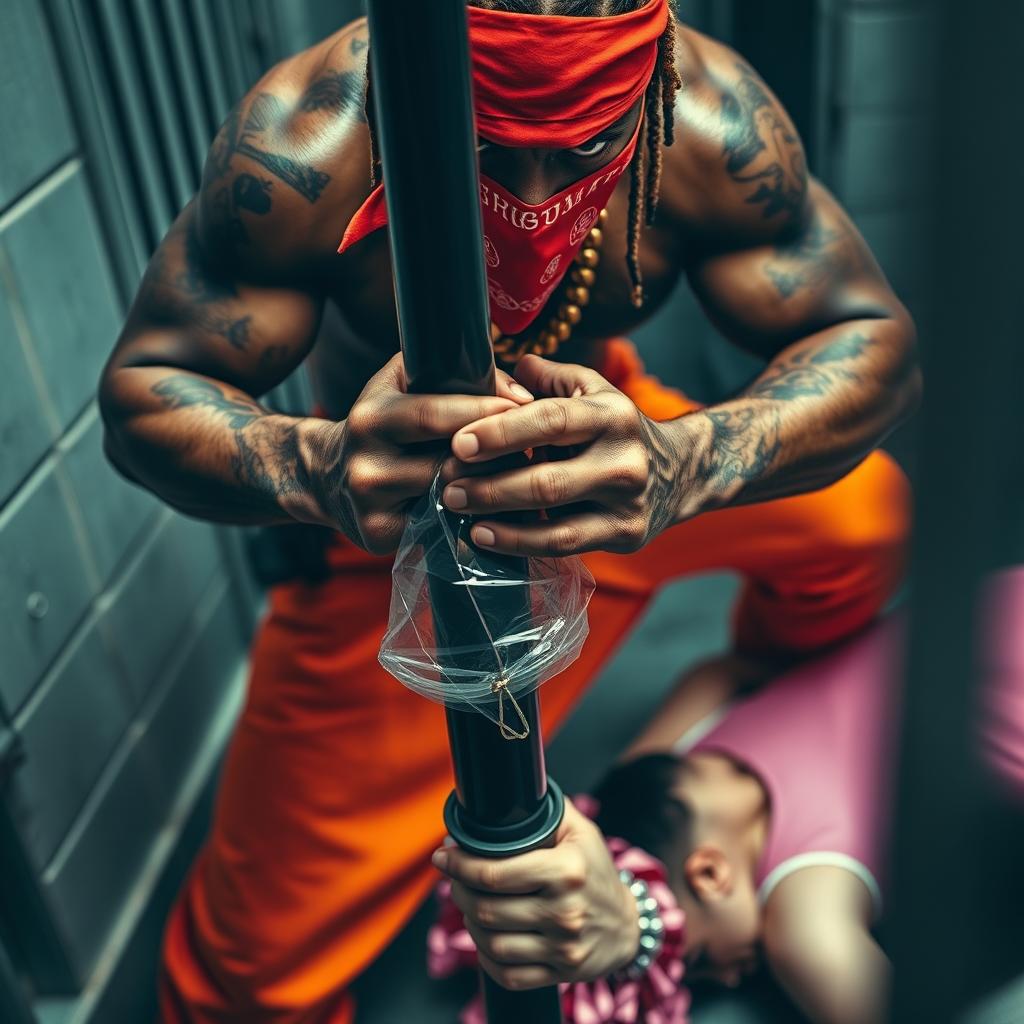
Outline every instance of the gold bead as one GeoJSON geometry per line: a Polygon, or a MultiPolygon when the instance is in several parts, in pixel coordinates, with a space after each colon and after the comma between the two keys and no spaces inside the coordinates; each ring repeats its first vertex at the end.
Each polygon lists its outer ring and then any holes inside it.
{"type": "Polygon", "coordinates": [[[596,278],[596,272],[592,269],[588,267],[576,267],[571,274],[572,280],[579,284],[589,287],[593,285],[596,278]]]}
{"type": "Polygon", "coordinates": [[[595,248],[600,247],[603,241],[603,234],[600,228],[594,227],[589,233],[586,244],[595,248]]]}
{"type": "Polygon", "coordinates": [[[506,336],[500,336],[492,342],[493,348],[495,352],[502,353],[508,352],[512,345],[513,339],[506,336]]]}
{"type": "Polygon", "coordinates": [[[608,217],[608,212],[606,208],[601,210],[599,214],[598,223],[600,226],[604,226],[606,224],[608,217]]]}
{"type": "Polygon", "coordinates": [[[551,331],[545,331],[540,334],[538,341],[537,350],[545,354],[549,354],[555,351],[558,346],[558,339],[551,331]]]}
{"type": "Polygon", "coordinates": [[[571,335],[572,329],[570,325],[564,321],[557,318],[552,318],[549,323],[549,329],[557,338],[561,342],[567,341],[571,335]]]}
{"type": "Polygon", "coordinates": [[[575,260],[584,267],[593,268],[599,263],[599,254],[597,250],[593,248],[587,247],[582,249],[575,260]]]}
{"type": "Polygon", "coordinates": [[[498,325],[492,321],[490,329],[491,337],[491,342],[497,342],[500,337],[502,332],[498,325]]]}
{"type": "Polygon", "coordinates": [[[582,318],[582,311],[579,306],[571,303],[563,303],[558,310],[559,317],[572,325],[578,324],[582,318]]]}
{"type": "Polygon", "coordinates": [[[589,290],[585,286],[570,287],[566,291],[566,296],[569,301],[581,307],[588,304],[590,296],[589,290]]]}

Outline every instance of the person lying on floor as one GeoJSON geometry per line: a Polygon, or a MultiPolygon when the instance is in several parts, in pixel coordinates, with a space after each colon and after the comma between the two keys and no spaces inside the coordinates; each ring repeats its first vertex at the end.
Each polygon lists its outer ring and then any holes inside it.
{"type": "MultiPolygon", "coordinates": [[[[595,791],[595,822],[580,812],[588,801],[568,802],[556,846],[504,861],[477,860],[452,847],[437,851],[433,862],[451,878],[450,899],[430,937],[432,974],[446,973],[477,949],[482,966],[508,988],[527,988],[562,982],[593,982],[565,987],[566,1018],[571,1021],[644,1021],[650,1024],[683,1024],[690,1001],[680,982],[705,978],[735,987],[764,962],[797,1006],[816,1024],[869,1024],[883,1019],[890,964],[872,932],[883,907],[885,855],[899,721],[902,621],[894,617],[878,623],[827,655],[784,672],[741,700],[729,701],[758,682],[761,669],[730,656],[699,668],[689,675],[595,791]],[[647,894],[618,883],[617,869],[628,866],[647,881],[647,894]],[[648,951],[638,944],[644,930],[652,935],[648,951]]],[[[1024,568],[1001,574],[993,589],[999,614],[986,617],[990,686],[983,723],[988,761],[1024,796],[1024,568]]]]}

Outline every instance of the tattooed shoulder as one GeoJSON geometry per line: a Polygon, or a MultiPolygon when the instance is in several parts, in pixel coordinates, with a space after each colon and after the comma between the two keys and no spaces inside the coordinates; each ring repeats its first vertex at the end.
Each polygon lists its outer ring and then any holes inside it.
{"type": "Polygon", "coordinates": [[[808,177],[802,144],[790,118],[753,69],[744,61],[736,60],[729,80],[719,82],[720,107],[719,116],[722,138],[722,159],[727,173],[738,188],[744,203],[758,210],[763,219],[790,218],[802,208],[808,187],[808,177]]]}

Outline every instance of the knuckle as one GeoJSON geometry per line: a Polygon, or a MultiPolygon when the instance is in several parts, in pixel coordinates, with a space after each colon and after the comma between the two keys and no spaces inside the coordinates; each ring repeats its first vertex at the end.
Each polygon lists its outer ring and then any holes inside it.
{"type": "Polygon", "coordinates": [[[570,482],[568,471],[556,465],[551,465],[543,471],[536,474],[533,478],[533,500],[542,507],[556,506],[564,504],[568,494],[570,482]]]}
{"type": "Polygon", "coordinates": [[[379,484],[379,475],[375,467],[369,459],[357,456],[349,460],[346,479],[346,489],[354,496],[358,498],[369,497],[379,484]]]}
{"type": "Polygon", "coordinates": [[[362,518],[360,525],[360,530],[366,550],[372,554],[388,554],[396,549],[401,530],[401,521],[396,522],[393,516],[382,513],[373,513],[362,518]]]}
{"type": "Polygon", "coordinates": [[[646,537],[646,526],[639,517],[635,516],[627,520],[622,529],[623,538],[626,543],[638,547],[642,546],[646,537]]]}
{"type": "Polygon", "coordinates": [[[551,401],[538,403],[537,408],[540,426],[545,437],[558,437],[566,432],[568,424],[568,416],[566,407],[561,401],[549,400],[551,401]]]}
{"type": "Polygon", "coordinates": [[[616,525],[612,538],[607,545],[609,549],[617,553],[633,553],[645,545],[647,537],[646,527],[643,520],[640,516],[630,516],[616,525]]]}
{"type": "Polygon", "coordinates": [[[586,950],[582,943],[575,941],[570,941],[561,944],[559,947],[559,956],[564,963],[571,968],[579,968],[585,962],[587,955],[586,950]]]}
{"type": "Polygon", "coordinates": [[[491,927],[497,923],[498,917],[494,904],[489,901],[482,900],[477,903],[475,917],[480,924],[486,927],[491,927]]]}
{"type": "Polygon", "coordinates": [[[582,855],[577,852],[567,853],[562,869],[562,877],[564,886],[570,890],[577,890],[585,884],[586,878],[586,862],[582,855]]]}
{"type": "Polygon", "coordinates": [[[360,439],[370,436],[373,431],[373,427],[377,417],[372,403],[365,398],[353,404],[346,419],[347,434],[354,439],[360,439]]]}
{"type": "Polygon", "coordinates": [[[475,485],[466,486],[468,498],[472,501],[479,499],[481,504],[487,507],[495,507],[500,504],[500,496],[498,482],[492,477],[479,479],[475,485]]]}
{"type": "Polygon", "coordinates": [[[644,490],[648,481],[650,466],[650,458],[646,449],[640,442],[632,442],[626,446],[615,463],[613,478],[624,488],[631,491],[644,490]]]}
{"type": "Polygon", "coordinates": [[[479,876],[481,884],[486,888],[495,889],[500,886],[503,874],[500,865],[496,863],[486,863],[481,867],[479,876]]]}
{"type": "Polygon", "coordinates": [[[551,533],[550,547],[555,554],[571,554],[581,550],[583,541],[582,534],[578,527],[564,523],[551,533]]]}
{"type": "Polygon", "coordinates": [[[427,400],[418,402],[416,406],[416,431],[425,437],[433,437],[441,433],[443,416],[437,402],[427,400]]]}
{"type": "Polygon", "coordinates": [[[586,921],[586,915],[582,908],[573,907],[562,910],[555,918],[555,924],[562,932],[571,937],[576,938],[580,937],[583,933],[586,921]]]}
{"type": "Polygon", "coordinates": [[[616,392],[608,395],[607,399],[608,417],[609,425],[619,433],[631,433],[638,423],[639,411],[634,402],[621,392],[616,392]]]}

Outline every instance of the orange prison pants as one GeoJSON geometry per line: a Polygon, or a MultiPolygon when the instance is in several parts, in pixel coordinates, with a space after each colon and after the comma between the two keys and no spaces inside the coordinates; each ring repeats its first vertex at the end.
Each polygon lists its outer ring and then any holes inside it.
{"type": "MultiPolygon", "coordinates": [[[[441,809],[453,783],[442,708],[407,690],[382,670],[376,658],[389,610],[391,558],[368,555],[340,537],[328,552],[333,576],[324,584],[285,583],[272,589],[270,609],[255,642],[247,703],[229,749],[212,828],[167,924],[161,974],[162,1024],[346,1024],[355,1018],[348,983],[378,955],[415,911],[437,879],[428,857],[444,836],[441,809]]],[[[816,493],[702,515],[668,530],[636,554],[585,556],[598,585],[590,606],[590,634],[580,658],[540,692],[543,722],[549,736],[561,723],[661,585],[685,574],[734,569],[746,579],[734,622],[738,642],[748,648],[813,649],[863,627],[879,611],[898,583],[909,522],[909,485],[891,458],[877,451],[841,481],[816,493]]],[[[607,342],[599,369],[653,418],[669,420],[697,405],[645,373],[633,346],[622,338],[607,342]]]]}

